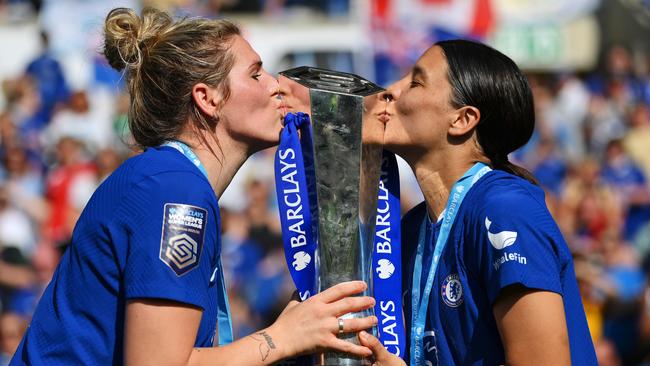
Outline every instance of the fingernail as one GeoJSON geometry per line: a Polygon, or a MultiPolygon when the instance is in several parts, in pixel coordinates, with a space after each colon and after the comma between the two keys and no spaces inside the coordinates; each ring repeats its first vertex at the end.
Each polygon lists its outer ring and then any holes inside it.
{"type": "Polygon", "coordinates": [[[361,338],[363,338],[365,340],[369,339],[368,338],[368,333],[364,331],[361,331],[359,334],[361,338]]]}
{"type": "Polygon", "coordinates": [[[374,320],[373,318],[373,322],[375,325],[378,324],[378,318],[375,316],[373,316],[374,320]]]}

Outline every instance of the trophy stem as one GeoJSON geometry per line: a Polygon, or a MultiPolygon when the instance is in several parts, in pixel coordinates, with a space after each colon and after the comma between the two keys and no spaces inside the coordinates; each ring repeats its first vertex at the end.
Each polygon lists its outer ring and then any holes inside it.
{"type": "MultiPolygon", "coordinates": [[[[319,211],[318,216],[318,274],[320,291],[345,281],[362,280],[368,284],[367,294],[372,294],[372,285],[370,267],[372,255],[377,202],[381,155],[381,146],[362,144],[363,131],[362,118],[363,98],[324,91],[310,90],[313,126],[314,158],[319,211]]],[[[322,355],[323,366],[337,365],[354,366],[371,365],[369,360],[340,352],[329,352],[322,355]]],[[[362,312],[346,314],[342,318],[355,318],[373,315],[373,308],[362,312]]],[[[357,333],[347,333],[339,336],[339,338],[358,344],[357,333]]]]}
{"type": "MultiPolygon", "coordinates": [[[[379,92],[381,88],[356,75],[307,67],[301,67],[281,73],[285,76],[309,88],[315,180],[318,206],[318,245],[316,260],[318,289],[322,291],[341,282],[356,280],[364,281],[369,285],[365,295],[372,294],[371,261],[373,250],[384,124],[374,125],[371,118],[364,123],[364,98],[379,92]]],[[[320,355],[319,366],[370,366],[370,360],[339,352],[327,352],[320,355]]],[[[374,312],[373,308],[360,312],[346,314],[341,317],[347,319],[371,316],[374,312]]],[[[357,333],[343,333],[339,338],[358,344],[357,333]]]]}

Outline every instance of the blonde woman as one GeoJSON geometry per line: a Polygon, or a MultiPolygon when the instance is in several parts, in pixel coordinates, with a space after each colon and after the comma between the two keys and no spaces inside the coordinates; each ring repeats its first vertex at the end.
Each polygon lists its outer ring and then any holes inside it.
{"type": "MultiPolygon", "coordinates": [[[[342,283],[301,303],[291,302],[273,325],[232,343],[228,304],[221,268],[218,196],[224,191],[239,168],[252,153],[276,144],[282,124],[277,81],[263,69],[261,59],[232,23],[223,20],[173,19],[164,12],[148,9],[140,16],[128,8],[111,10],[105,21],[105,54],[113,68],[124,71],[130,97],[129,125],[135,141],[145,152],[123,163],[95,192],[76,225],[71,243],[39,304],[32,321],[10,365],[34,364],[43,365],[266,365],[296,355],[321,351],[327,348],[368,356],[370,349],[337,339],[340,315],[374,306],[372,297],[349,297],[365,290],[364,282],[342,283]]],[[[377,322],[375,317],[343,321],[344,332],[353,332],[370,327],[377,322]]]]}

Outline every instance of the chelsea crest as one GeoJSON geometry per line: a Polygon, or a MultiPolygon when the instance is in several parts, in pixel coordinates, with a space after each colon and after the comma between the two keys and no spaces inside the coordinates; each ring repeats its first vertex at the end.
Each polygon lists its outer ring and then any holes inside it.
{"type": "Polygon", "coordinates": [[[460,306],[463,302],[463,290],[461,282],[458,274],[449,274],[444,280],[441,287],[441,296],[445,304],[451,307],[456,307],[460,306]]]}

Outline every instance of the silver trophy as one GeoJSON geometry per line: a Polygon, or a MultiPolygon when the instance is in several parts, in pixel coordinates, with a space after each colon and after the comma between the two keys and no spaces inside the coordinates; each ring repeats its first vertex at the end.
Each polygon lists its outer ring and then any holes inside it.
{"type": "MultiPolygon", "coordinates": [[[[307,106],[312,121],[317,198],[318,202],[318,253],[317,257],[318,289],[322,291],[338,283],[353,280],[364,280],[369,286],[366,294],[372,294],[372,278],[371,267],[381,160],[382,156],[384,124],[364,113],[364,99],[384,89],[356,75],[328,70],[303,66],[281,72],[280,74],[308,89],[310,102],[307,106]]],[[[369,360],[342,353],[333,353],[322,354],[317,362],[321,365],[370,365],[369,360]]],[[[346,314],[342,318],[364,317],[374,314],[371,309],[363,312],[346,314]]],[[[339,337],[357,343],[357,335],[353,333],[344,333],[339,337]]],[[[365,102],[371,103],[371,96],[365,102]]]]}

